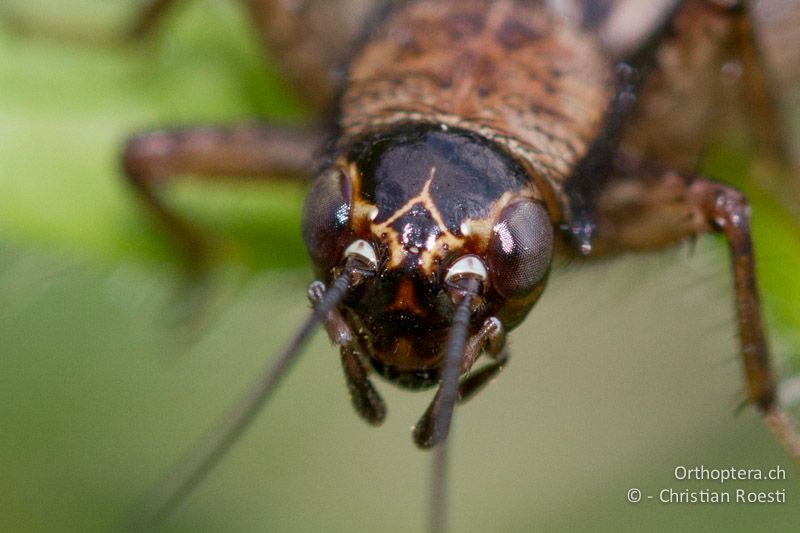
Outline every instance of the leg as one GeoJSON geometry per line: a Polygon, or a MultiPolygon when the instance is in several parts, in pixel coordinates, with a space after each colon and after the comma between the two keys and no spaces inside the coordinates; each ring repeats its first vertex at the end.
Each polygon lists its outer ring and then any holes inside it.
{"type": "Polygon", "coordinates": [[[793,422],[776,401],[776,393],[766,340],[760,315],[760,307],[756,281],[753,249],[749,227],[749,206],[741,194],[727,187],[701,179],[692,186],[692,197],[705,213],[711,214],[717,227],[725,236],[730,248],[735,276],[737,314],[744,367],[747,383],[748,399],[762,411],[765,421],[796,462],[800,465],[800,436],[793,422]]]}
{"type": "MultiPolygon", "coordinates": [[[[349,327],[344,321],[338,310],[333,309],[324,320],[325,327],[332,342],[340,347],[342,365],[352,403],[357,413],[367,422],[372,425],[379,425],[384,421],[386,414],[386,405],[368,378],[366,370],[359,357],[356,349],[357,343],[349,327]]],[[[321,302],[324,295],[325,287],[321,282],[314,282],[309,288],[308,296],[313,306],[317,306],[321,302]]]]}
{"type": "Polygon", "coordinates": [[[658,48],[654,56],[652,69],[646,69],[638,96],[638,103],[622,131],[620,149],[625,154],[640,161],[657,161],[666,167],[685,170],[696,168],[707,140],[719,132],[722,115],[723,89],[720,72],[725,64],[731,60],[734,52],[736,26],[741,10],[734,8],[727,9],[715,2],[706,0],[682,0],[674,13],[667,29],[658,41],[658,48]]]}
{"type": "Polygon", "coordinates": [[[737,315],[743,360],[747,382],[748,399],[766,413],[775,402],[775,388],[766,340],[760,315],[760,306],[756,280],[753,248],[749,226],[749,206],[743,195],[728,187],[705,180],[698,180],[690,186],[690,200],[707,218],[713,229],[724,234],[729,246],[734,273],[737,315]]]}
{"type": "Polygon", "coordinates": [[[385,420],[386,408],[384,401],[368,378],[365,368],[354,349],[353,345],[341,346],[341,359],[351,401],[357,413],[368,423],[376,426],[381,424],[385,420]]]}
{"type": "Polygon", "coordinates": [[[298,178],[308,176],[313,170],[312,155],[322,144],[321,134],[315,130],[272,126],[257,123],[225,127],[204,127],[164,130],[145,134],[130,139],[125,148],[122,162],[127,178],[150,209],[177,241],[190,259],[201,259],[203,255],[202,240],[193,227],[164,204],[157,193],[157,186],[177,176],[213,176],[225,178],[273,178],[278,175],[298,178]]]}
{"type": "Polygon", "coordinates": [[[656,161],[666,167],[684,170],[696,169],[708,140],[719,136],[720,132],[744,134],[755,159],[750,180],[773,195],[796,221],[800,223],[800,147],[791,144],[790,118],[794,111],[789,105],[800,102],[796,88],[800,79],[800,30],[800,6],[791,0],[766,0],[762,2],[718,2],[711,0],[683,0],[670,22],[669,32],[660,40],[653,67],[643,80],[637,108],[622,134],[620,150],[628,156],[643,161],[656,161]]]}
{"type": "Polygon", "coordinates": [[[481,390],[493,380],[497,375],[506,365],[509,357],[505,351],[493,361],[487,364],[476,371],[471,373],[466,377],[462,379],[459,385],[458,398],[458,403],[463,404],[470,400],[481,390]]]}
{"type": "MultiPolygon", "coordinates": [[[[496,376],[506,363],[508,358],[503,352],[505,333],[500,320],[490,316],[484,323],[480,331],[467,340],[464,353],[461,360],[461,374],[468,372],[484,349],[495,361],[464,378],[458,383],[458,393],[456,399],[459,403],[464,403],[470,399],[496,376]]],[[[418,446],[425,448],[432,447],[438,442],[435,432],[435,417],[441,403],[442,387],[440,387],[429,406],[414,428],[414,439],[418,446]]]]}
{"type": "MultiPolygon", "coordinates": [[[[792,0],[739,1],[682,0],[669,23],[669,31],[659,40],[652,70],[645,69],[637,106],[621,135],[620,151],[640,161],[656,161],[666,167],[684,170],[696,169],[709,139],[718,138],[721,132],[747,135],[748,148],[754,152],[756,164],[750,178],[774,196],[798,223],[800,215],[800,147],[791,145],[790,117],[794,113],[788,104],[799,102],[796,89],[800,80],[800,6],[792,0]]],[[[651,3],[619,2],[621,6],[635,3],[637,9],[653,10],[651,3]]]]}
{"type": "Polygon", "coordinates": [[[733,267],[736,305],[742,359],[746,378],[748,400],[759,408],[769,426],[796,461],[800,462],[800,438],[792,423],[776,402],[775,385],[761,316],[749,222],[749,206],[744,196],[733,188],[699,177],[684,177],[672,172],[667,172],[614,180],[600,193],[596,209],[598,226],[596,248],[597,253],[662,247],[701,233],[716,232],[723,234],[728,243],[733,267]]]}
{"type": "Polygon", "coordinates": [[[460,382],[459,386],[458,401],[459,405],[465,403],[486,386],[504,367],[508,360],[508,355],[505,349],[505,333],[502,325],[498,319],[492,317],[487,319],[478,333],[468,340],[466,354],[465,363],[462,367],[462,373],[469,373],[460,382]],[[494,360],[476,371],[470,372],[478,357],[484,350],[494,360]]]}

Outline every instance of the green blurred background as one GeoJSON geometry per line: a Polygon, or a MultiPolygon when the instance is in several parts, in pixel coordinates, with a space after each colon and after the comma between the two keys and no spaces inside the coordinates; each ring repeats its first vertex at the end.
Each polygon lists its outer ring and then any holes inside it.
{"type": "MultiPolygon", "coordinates": [[[[160,35],[143,47],[101,44],[127,25],[141,3],[122,0],[5,0],[0,11],[0,531],[107,531],[121,528],[137,500],[238,395],[284,343],[307,311],[304,290],[311,278],[298,230],[303,188],[289,184],[238,187],[182,184],[169,189],[170,202],[200,224],[214,244],[215,258],[208,284],[187,286],[176,253],[134,199],[118,174],[118,150],[129,133],[158,125],[233,121],[261,114],[293,121],[305,117],[302,106],[271,71],[245,13],[235,1],[186,0],[170,15],[160,35]]],[[[511,339],[513,359],[496,384],[458,412],[454,430],[451,520],[455,531],[600,530],[789,530],[800,521],[800,482],[787,457],[750,409],[734,415],[741,393],[728,267],[719,239],[703,237],[696,246],[584,265],[560,265],[541,303],[511,339]],[[631,486],[655,495],[662,488],[787,490],[787,505],[668,505],[625,502],[631,486]],[[768,468],[779,464],[787,468],[787,481],[725,484],[680,482],[672,478],[674,466],[768,468]]],[[[351,411],[335,351],[319,334],[265,412],[230,455],[163,528],[169,531],[415,531],[424,527],[430,456],[412,446],[409,429],[427,405],[430,394],[410,394],[379,383],[390,409],[386,425],[378,430],[367,427],[351,411]]],[[[791,357],[800,345],[799,233],[766,196],[755,194],[756,236],[776,359],[784,377],[792,373],[791,357]]],[[[741,183],[747,161],[727,148],[711,155],[710,171],[741,183]]]]}

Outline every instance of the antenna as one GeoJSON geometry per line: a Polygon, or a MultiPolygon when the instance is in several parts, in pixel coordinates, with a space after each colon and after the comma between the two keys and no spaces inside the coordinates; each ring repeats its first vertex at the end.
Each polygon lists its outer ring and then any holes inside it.
{"type": "Polygon", "coordinates": [[[480,286],[480,280],[473,278],[463,278],[455,289],[463,295],[457,307],[447,339],[445,347],[441,384],[434,399],[414,430],[414,440],[420,446],[426,448],[436,446],[433,462],[432,485],[430,499],[430,520],[429,525],[432,532],[446,531],[446,516],[448,460],[448,436],[458,395],[462,361],[466,348],[471,315],[471,304],[480,286]]]}
{"type": "Polygon", "coordinates": [[[343,299],[350,290],[366,278],[362,275],[352,275],[358,270],[357,261],[350,259],[346,265],[341,275],[336,279],[278,359],[266,367],[260,376],[240,399],[174,468],[161,482],[139,510],[134,520],[136,530],[149,528],[165,519],[194,489],[219,462],[230,448],[244,432],[264,405],[276,387],[295,361],[314,329],[343,299]]]}

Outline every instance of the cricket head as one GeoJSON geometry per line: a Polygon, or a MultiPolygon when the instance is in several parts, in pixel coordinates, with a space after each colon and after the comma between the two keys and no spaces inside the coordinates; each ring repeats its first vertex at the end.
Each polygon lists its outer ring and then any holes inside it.
{"type": "Polygon", "coordinates": [[[469,336],[474,335],[488,317],[496,317],[507,331],[520,323],[543,291],[552,259],[554,232],[550,216],[524,168],[496,145],[473,133],[432,125],[410,124],[366,137],[343,150],[317,177],[307,197],[303,215],[303,235],[318,276],[328,284],[339,275],[348,259],[356,257],[370,275],[345,297],[339,307],[346,322],[358,336],[363,354],[380,373],[402,385],[418,388],[435,384],[454,315],[468,285],[474,293],[470,305],[469,336]]]}

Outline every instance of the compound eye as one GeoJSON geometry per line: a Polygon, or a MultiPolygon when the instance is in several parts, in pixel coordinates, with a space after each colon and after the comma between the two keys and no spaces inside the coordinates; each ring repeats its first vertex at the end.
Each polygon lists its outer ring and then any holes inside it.
{"type": "Polygon", "coordinates": [[[485,266],[481,260],[476,256],[472,255],[468,255],[459,259],[449,267],[445,279],[446,282],[453,282],[465,277],[471,277],[479,280],[484,281],[489,277],[485,266]]]}
{"type": "Polygon", "coordinates": [[[554,236],[552,223],[546,210],[540,203],[528,199],[518,201],[508,206],[501,212],[498,223],[494,226],[487,254],[488,262],[492,273],[493,284],[498,293],[507,298],[524,296],[529,293],[543,280],[549,269],[552,257],[554,236]]]}
{"type": "Polygon", "coordinates": [[[351,187],[350,180],[339,169],[329,169],[318,176],[307,195],[302,214],[302,234],[309,253],[315,265],[325,270],[332,268],[341,262],[343,251],[352,238],[350,229],[351,187]]]}
{"type": "Polygon", "coordinates": [[[372,270],[377,270],[378,264],[377,255],[373,246],[365,240],[360,239],[355,241],[345,250],[344,255],[345,259],[351,256],[355,256],[361,260],[372,270]]]}

